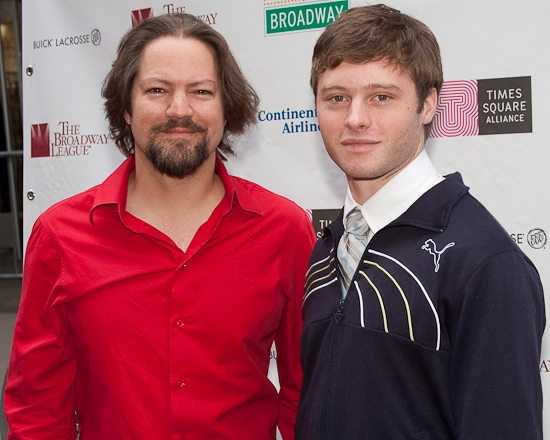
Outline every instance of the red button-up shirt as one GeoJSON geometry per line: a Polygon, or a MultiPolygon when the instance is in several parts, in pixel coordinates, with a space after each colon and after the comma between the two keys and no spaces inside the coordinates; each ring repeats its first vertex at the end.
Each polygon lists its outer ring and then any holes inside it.
{"type": "Polygon", "coordinates": [[[131,157],[102,184],[55,205],[38,218],[27,246],[21,303],[17,319],[4,405],[11,431],[9,439],[75,439],[74,414],[76,410],[83,440],[119,439],[224,439],[247,440],[274,439],[277,424],[285,440],[292,438],[301,382],[299,343],[301,331],[301,302],[307,262],[315,239],[307,213],[293,203],[250,182],[228,175],[219,158],[216,168],[226,190],[225,197],[195,235],[186,252],[181,251],[166,235],[125,211],[128,177],[135,167],[131,157]],[[279,394],[267,376],[273,340],[276,345],[280,390],[279,394]]]}

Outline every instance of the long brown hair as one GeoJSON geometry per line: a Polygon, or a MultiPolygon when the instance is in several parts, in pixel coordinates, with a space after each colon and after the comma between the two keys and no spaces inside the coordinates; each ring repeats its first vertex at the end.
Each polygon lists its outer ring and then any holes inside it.
{"type": "Polygon", "coordinates": [[[117,52],[117,57],[103,83],[102,95],[105,100],[104,108],[109,124],[109,130],[117,146],[126,157],[134,152],[134,139],[130,127],[124,119],[125,112],[131,113],[131,93],[134,80],[140,68],[143,52],[146,45],[154,39],[167,36],[195,39],[209,46],[214,50],[218,72],[221,84],[224,113],[226,123],[222,139],[217,148],[221,156],[235,154],[230,144],[230,137],[244,133],[247,128],[255,123],[259,104],[258,96],[240,69],[224,37],[218,32],[192,15],[179,13],[149,18],[127,32],[120,41],[117,52]]]}

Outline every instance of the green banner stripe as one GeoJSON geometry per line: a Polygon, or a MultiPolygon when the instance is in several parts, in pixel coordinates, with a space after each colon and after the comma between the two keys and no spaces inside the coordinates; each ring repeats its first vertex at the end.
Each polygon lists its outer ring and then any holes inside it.
{"type": "Polygon", "coordinates": [[[265,9],[265,14],[266,34],[272,34],[297,31],[313,29],[323,28],[338,18],[341,13],[348,9],[348,0],[337,1],[278,8],[270,9],[265,9]]]}

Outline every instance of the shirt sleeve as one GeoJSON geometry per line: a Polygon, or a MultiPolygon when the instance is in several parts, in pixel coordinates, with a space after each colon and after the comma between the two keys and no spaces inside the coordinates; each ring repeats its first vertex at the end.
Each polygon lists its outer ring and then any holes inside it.
{"type": "Polygon", "coordinates": [[[308,269],[308,263],[315,241],[315,236],[311,222],[305,214],[300,227],[294,229],[298,232],[287,238],[293,246],[292,255],[289,256],[289,280],[287,300],[282,319],[275,341],[277,352],[277,365],[280,387],[280,409],[278,427],[284,440],[293,440],[296,417],[302,381],[302,368],[300,354],[300,341],[303,324],[302,313],[302,303],[305,281],[305,275],[308,269]]]}
{"type": "Polygon", "coordinates": [[[36,440],[49,438],[62,439],[75,439],[74,394],[73,390],[76,373],[75,353],[66,312],[67,305],[63,303],[62,264],[55,242],[49,230],[39,218],[34,227],[27,246],[24,269],[21,300],[15,326],[12,350],[5,393],[5,410],[9,428],[8,440],[36,440]]]}
{"type": "Polygon", "coordinates": [[[537,271],[519,251],[500,253],[485,261],[474,274],[466,287],[462,303],[456,306],[460,311],[456,319],[452,352],[451,388],[453,407],[459,440],[482,439],[489,440],[542,439],[542,388],[539,368],[542,336],[545,324],[545,312],[542,286],[537,271]]]}

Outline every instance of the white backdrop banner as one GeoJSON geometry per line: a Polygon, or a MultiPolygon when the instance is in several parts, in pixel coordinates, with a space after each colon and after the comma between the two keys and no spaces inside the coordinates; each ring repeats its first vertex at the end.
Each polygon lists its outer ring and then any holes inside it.
{"type": "MultiPolygon", "coordinates": [[[[262,100],[256,127],[234,145],[238,156],[228,161],[229,172],[256,182],[291,199],[312,212],[314,227],[318,231],[332,219],[343,204],[346,186],[344,175],[327,157],[320,135],[308,76],[313,45],[323,29],[347,8],[365,5],[367,1],[247,0],[236,2],[217,0],[181,0],[181,4],[152,0],[24,0],[23,5],[23,68],[27,73],[23,80],[24,108],[24,232],[25,242],[38,215],[55,202],[102,182],[124,159],[108,135],[100,91],[102,82],[112,63],[120,37],[131,27],[146,17],[181,12],[194,14],[223,34],[262,100]]],[[[459,170],[474,196],[484,203],[538,268],[547,291],[550,291],[550,269],[547,239],[550,205],[547,193],[550,183],[547,123],[550,118],[550,59],[541,48],[548,39],[549,3],[538,0],[500,0],[442,2],[438,0],[390,0],[388,4],[425,22],[438,38],[442,52],[445,80],[434,128],[426,148],[439,172],[446,174],[459,170]]],[[[550,336],[545,337],[540,368],[546,397],[550,392],[550,336]]],[[[545,407],[545,432],[549,432],[550,406],[545,407]]]]}

